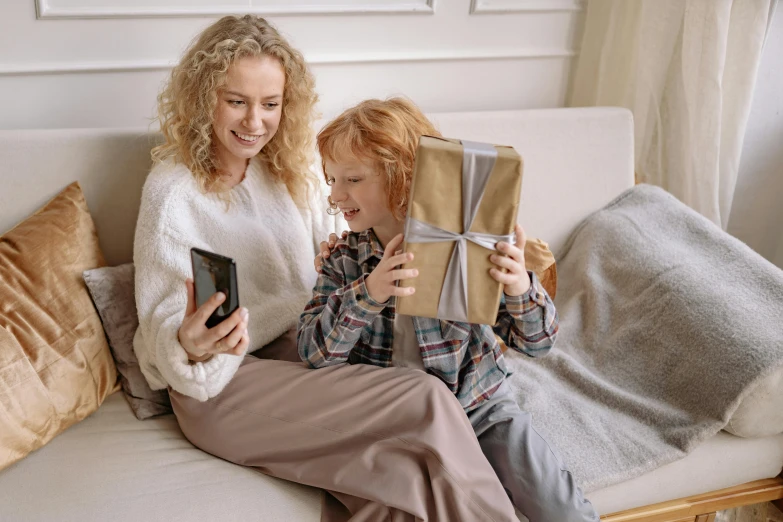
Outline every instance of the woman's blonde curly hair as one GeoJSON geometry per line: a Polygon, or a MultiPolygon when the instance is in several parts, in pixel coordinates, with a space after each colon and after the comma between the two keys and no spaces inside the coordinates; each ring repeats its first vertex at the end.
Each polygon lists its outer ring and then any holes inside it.
{"type": "Polygon", "coordinates": [[[309,189],[315,179],[310,169],[313,151],[312,123],[318,98],[314,88],[315,83],[302,55],[287,42],[270,23],[261,17],[246,15],[241,17],[225,16],[204,30],[190,46],[178,65],[173,68],[169,81],[158,97],[158,118],[165,142],[152,150],[153,159],[158,162],[172,158],[188,167],[204,192],[221,190],[221,186],[212,130],[219,89],[225,84],[229,67],[240,58],[248,56],[272,56],[279,60],[285,72],[285,83],[280,124],[276,134],[258,155],[270,174],[284,183],[298,205],[306,207],[309,189]]]}

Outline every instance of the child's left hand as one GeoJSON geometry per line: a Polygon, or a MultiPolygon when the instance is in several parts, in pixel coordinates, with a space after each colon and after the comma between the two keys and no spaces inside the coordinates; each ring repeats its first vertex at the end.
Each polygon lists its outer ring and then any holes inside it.
{"type": "Polygon", "coordinates": [[[496,247],[500,254],[494,253],[490,256],[490,260],[498,267],[490,269],[490,273],[495,280],[503,284],[505,294],[511,296],[518,296],[527,292],[531,284],[530,278],[525,267],[524,249],[526,241],[526,237],[523,229],[518,223],[514,230],[516,237],[516,241],[514,245],[504,242],[497,243],[496,247]],[[507,272],[500,270],[505,268],[507,272]]]}

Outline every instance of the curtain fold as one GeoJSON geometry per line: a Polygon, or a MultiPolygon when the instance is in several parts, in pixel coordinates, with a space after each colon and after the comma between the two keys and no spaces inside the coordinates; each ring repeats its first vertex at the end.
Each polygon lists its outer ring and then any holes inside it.
{"type": "Polygon", "coordinates": [[[736,184],[743,141],[770,11],[771,0],[588,0],[581,51],[572,78],[569,106],[625,106],[633,112],[635,124],[635,162],[637,181],[661,186],[723,228],[727,226],[736,184]]]}
{"type": "Polygon", "coordinates": [[[760,67],[747,129],[732,210],[727,231],[744,242],[779,267],[783,268],[783,97],[783,18],[783,9],[772,10],[760,67]]]}

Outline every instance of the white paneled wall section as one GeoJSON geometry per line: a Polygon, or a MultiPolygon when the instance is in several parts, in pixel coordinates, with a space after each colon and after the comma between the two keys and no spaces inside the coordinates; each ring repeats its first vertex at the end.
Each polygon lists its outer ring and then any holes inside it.
{"type": "Polygon", "coordinates": [[[305,55],[315,74],[321,99],[320,110],[327,118],[360,99],[405,93],[427,111],[513,109],[563,106],[573,58],[581,35],[583,4],[575,0],[5,0],[0,3],[0,98],[0,128],[123,127],[153,125],[156,96],[171,67],[194,35],[221,15],[251,12],[268,17],[305,55]]]}
{"type": "Polygon", "coordinates": [[[208,16],[232,14],[239,12],[263,15],[331,14],[364,13],[431,12],[434,0],[163,0],[35,0],[39,18],[54,17],[73,17],[77,18],[94,17],[185,16],[208,16]]]}

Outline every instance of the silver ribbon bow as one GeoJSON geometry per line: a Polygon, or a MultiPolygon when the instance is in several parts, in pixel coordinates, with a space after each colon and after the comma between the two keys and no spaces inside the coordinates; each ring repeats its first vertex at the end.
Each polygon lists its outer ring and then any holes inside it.
{"type": "Polygon", "coordinates": [[[514,242],[515,238],[514,234],[506,235],[487,234],[470,231],[497,157],[497,152],[494,146],[490,144],[462,140],[463,150],[462,178],[463,230],[461,234],[442,229],[414,218],[409,218],[406,223],[405,240],[410,243],[421,243],[455,241],[456,246],[452,253],[441,292],[438,309],[438,317],[442,319],[466,322],[468,318],[467,255],[467,240],[490,250],[495,250],[496,243],[500,241],[514,242]]]}

